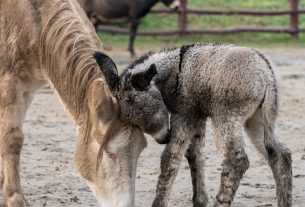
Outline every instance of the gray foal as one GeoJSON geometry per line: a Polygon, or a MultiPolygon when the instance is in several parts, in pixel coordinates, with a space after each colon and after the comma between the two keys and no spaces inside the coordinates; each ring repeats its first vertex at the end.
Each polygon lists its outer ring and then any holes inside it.
{"type": "MultiPolygon", "coordinates": [[[[120,77],[125,83],[130,82],[132,90],[145,91],[149,87],[157,87],[170,114],[170,141],[162,154],[161,161],[161,172],[158,183],[153,207],[163,207],[168,206],[169,194],[183,155],[187,158],[190,166],[193,188],[193,206],[198,207],[207,207],[208,197],[205,190],[204,175],[204,160],[203,151],[205,135],[205,125],[207,118],[211,118],[214,130],[217,147],[221,152],[224,158],[222,165],[221,182],[219,191],[214,202],[214,206],[230,206],[243,175],[249,167],[249,160],[244,150],[242,132],[243,127],[256,148],[268,161],[273,173],[275,181],[278,207],[290,207],[292,202],[292,183],[291,154],[289,149],[277,139],[274,133],[274,125],[278,110],[278,90],[274,73],[268,60],[260,53],[253,49],[231,45],[205,44],[194,44],[150,54],[143,56],[128,67],[120,77]],[[152,79],[151,85],[146,84],[152,79]]],[[[147,104],[152,105],[151,99],[147,104]]]]}

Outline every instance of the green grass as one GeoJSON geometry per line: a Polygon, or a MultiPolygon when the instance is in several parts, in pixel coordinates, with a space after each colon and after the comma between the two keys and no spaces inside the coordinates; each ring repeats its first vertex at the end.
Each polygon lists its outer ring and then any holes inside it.
{"type": "MultiPolygon", "coordinates": [[[[138,36],[136,40],[136,47],[169,47],[194,42],[215,42],[241,44],[244,45],[260,47],[282,47],[286,46],[291,47],[305,47],[305,34],[300,34],[299,39],[295,39],[288,34],[272,33],[240,33],[238,34],[214,35],[208,35],[204,34],[198,35],[188,35],[184,37],[176,36],[144,37],[138,36]]],[[[289,15],[277,16],[255,16],[235,15],[231,16],[219,15],[188,15],[188,28],[207,28],[211,29],[222,28],[227,28],[239,26],[264,27],[289,27],[289,15]]],[[[188,7],[193,8],[222,9],[238,8],[255,9],[286,9],[290,7],[288,0],[263,0],[259,1],[255,0],[189,0],[188,7]]],[[[142,21],[140,25],[140,30],[146,30],[161,29],[165,30],[177,28],[177,15],[155,14],[148,14],[142,21]]],[[[128,37],[127,35],[118,35],[103,33],[99,33],[104,45],[114,47],[127,47],[128,37]]],[[[301,15],[299,20],[301,28],[305,28],[305,15],[301,15]]],[[[300,5],[303,9],[305,6],[305,1],[300,1],[300,5]]],[[[164,7],[160,2],[156,7],[164,7]]]]}

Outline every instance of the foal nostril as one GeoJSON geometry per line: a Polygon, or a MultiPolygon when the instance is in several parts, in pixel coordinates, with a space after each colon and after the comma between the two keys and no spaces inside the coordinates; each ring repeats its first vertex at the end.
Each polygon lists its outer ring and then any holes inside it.
{"type": "Polygon", "coordinates": [[[155,139],[158,144],[168,144],[169,143],[171,138],[170,134],[170,130],[168,130],[167,133],[165,133],[162,137],[155,139]]]}

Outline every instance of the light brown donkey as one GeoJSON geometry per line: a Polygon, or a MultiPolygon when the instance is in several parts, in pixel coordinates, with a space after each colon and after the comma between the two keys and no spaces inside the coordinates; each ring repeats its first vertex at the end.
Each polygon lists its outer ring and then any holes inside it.
{"type": "MultiPolygon", "coordinates": [[[[156,117],[144,122],[138,119],[133,123],[132,114],[124,114],[111,94],[93,54],[97,57],[100,64],[113,67],[113,62],[107,55],[96,51],[101,51],[101,45],[93,27],[75,0],[0,0],[0,143],[1,163],[0,184],[3,189],[3,196],[4,204],[9,207],[21,207],[26,205],[20,185],[19,166],[20,154],[23,142],[22,124],[27,110],[36,91],[45,84],[52,86],[55,92],[78,127],[77,141],[75,155],[75,167],[85,179],[101,205],[105,207],[130,207],[134,205],[135,174],[139,155],[147,144],[142,131],[152,133],[157,141],[163,142],[167,131],[163,126],[168,126],[167,113],[163,104],[147,112],[147,117],[156,117]],[[155,113],[159,114],[156,116],[149,116],[155,113]]],[[[128,113],[136,110],[127,110],[128,113]]],[[[133,107],[132,103],[128,106],[133,107]]]]}

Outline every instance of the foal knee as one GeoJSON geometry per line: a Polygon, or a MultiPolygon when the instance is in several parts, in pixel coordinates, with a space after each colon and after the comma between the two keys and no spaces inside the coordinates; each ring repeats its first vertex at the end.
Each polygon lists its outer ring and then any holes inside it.
{"type": "Polygon", "coordinates": [[[281,149],[281,155],[283,162],[284,166],[291,168],[292,163],[292,159],[291,152],[288,148],[285,147],[281,149]]]}
{"type": "Polygon", "coordinates": [[[274,165],[279,162],[282,167],[291,168],[292,161],[291,154],[290,150],[284,145],[282,144],[278,144],[278,147],[277,147],[270,145],[265,145],[270,164],[273,165],[274,165]]]}
{"type": "Polygon", "coordinates": [[[235,168],[233,170],[238,172],[240,175],[241,176],[244,174],[249,167],[250,165],[248,157],[246,153],[242,150],[243,151],[231,152],[231,155],[227,156],[227,158],[225,159],[223,164],[225,168],[230,168],[227,170],[231,170],[231,168],[235,168]]]}
{"type": "Polygon", "coordinates": [[[247,154],[243,153],[242,155],[237,157],[237,166],[240,167],[242,174],[244,174],[248,169],[250,165],[250,164],[247,154]]]}

